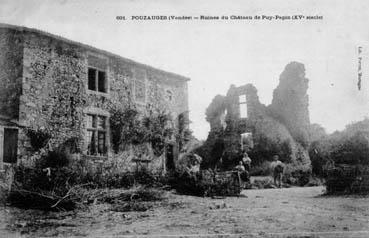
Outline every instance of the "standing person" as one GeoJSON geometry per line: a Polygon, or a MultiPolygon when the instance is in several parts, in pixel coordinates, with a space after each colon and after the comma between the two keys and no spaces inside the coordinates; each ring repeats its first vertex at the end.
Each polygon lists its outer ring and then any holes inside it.
{"type": "Polygon", "coordinates": [[[217,171],[221,171],[223,167],[223,158],[225,154],[225,152],[224,150],[221,156],[217,162],[215,166],[215,169],[213,170],[217,171]]]}
{"type": "Polygon", "coordinates": [[[271,164],[271,168],[273,172],[274,182],[275,186],[276,186],[280,188],[282,184],[282,179],[284,168],[284,163],[279,160],[279,156],[278,155],[274,155],[273,157],[273,161],[271,164]]]}
{"type": "Polygon", "coordinates": [[[239,164],[237,166],[236,165],[234,169],[239,172],[241,172],[245,171],[245,167],[243,165],[242,161],[239,161],[239,164]]]}
{"type": "Polygon", "coordinates": [[[248,156],[247,152],[244,152],[244,154],[242,160],[243,166],[245,167],[246,171],[250,172],[251,166],[251,161],[252,161],[250,157],[248,156]]]}
{"type": "Polygon", "coordinates": [[[246,182],[249,182],[249,173],[245,168],[243,164],[243,162],[244,161],[240,160],[238,165],[235,168],[235,169],[238,173],[238,176],[240,183],[241,188],[245,188],[246,182]]]}

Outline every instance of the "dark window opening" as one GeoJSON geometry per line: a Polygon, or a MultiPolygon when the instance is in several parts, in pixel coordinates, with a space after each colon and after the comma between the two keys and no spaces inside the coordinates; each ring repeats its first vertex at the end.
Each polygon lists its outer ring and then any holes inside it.
{"type": "Polygon", "coordinates": [[[98,91],[101,92],[107,92],[106,87],[105,73],[106,72],[98,71],[98,91]]]}
{"type": "Polygon", "coordinates": [[[18,130],[16,129],[4,128],[4,132],[3,157],[3,162],[8,163],[16,163],[17,161],[17,155],[18,135],[18,130]]]}
{"type": "Polygon", "coordinates": [[[105,150],[106,137],[106,133],[104,132],[99,131],[98,134],[98,154],[103,155],[105,155],[106,151],[105,150]]]}
{"type": "Polygon", "coordinates": [[[104,116],[100,116],[89,114],[87,116],[87,138],[88,148],[87,153],[88,155],[101,156],[106,156],[107,152],[106,139],[106,117],[104,116]]]}
{"type": "Polygon", "coordinates": [[[94,91],[96,91],[105,93],[107,92],[107,88],[106,73],[103,71],[98,70],[93,68],[88,68],[88,89],[94,91]]]}
{"type": "Polygon", "coordinates": [[[88,71],[88,89],[91,90],[96,91],[96,70],[91,68],[89,68],[88,71]]]}
{"type": "Polygon", "coordinates": [[[95,155],[96,153],[96,143],[95,145],[96,138],[95,133],[96,135],[95,131],[88,130],[87,134],[88,140],[87,138],[88,144],[88,155],[95,155]]]}
{"type": "Polygon", "coordinates": [[[169,144],[167,144],[166,147],[166,166],[167,170],[173,170],[175,169],[174,158],[174,146],[169,144]]]}

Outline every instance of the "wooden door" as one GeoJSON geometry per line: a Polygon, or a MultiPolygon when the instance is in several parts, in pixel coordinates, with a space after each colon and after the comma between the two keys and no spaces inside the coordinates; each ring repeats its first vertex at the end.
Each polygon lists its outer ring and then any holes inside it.
{"type": "Polygon", "coordinates": [[[10,163],[16,163],[17,161],[17,154],[18,134],[18,129],[4,128],[4,144],[3,149],[4,147],[3,154],[3,162],[10,163]]]}

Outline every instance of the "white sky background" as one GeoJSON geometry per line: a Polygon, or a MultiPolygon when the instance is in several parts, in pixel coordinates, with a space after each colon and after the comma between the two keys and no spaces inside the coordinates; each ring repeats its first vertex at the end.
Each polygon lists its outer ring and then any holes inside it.
{"type": "Polygon", "coordinates": [[[205,110],[215,95],[220,94],[225,95],[231,83],[237,86],[252,82],[257,88],[260,101],[265,104],[270,104],[273,90],[278,84],[279,76],[286,64],[292,61],[304,62],[306,69],[306,76],[309,80],[309,106],[311,123],[320,123],[329,132],[343,129],[346,124],[363,119],[369,111],[369,1],[318,0],[314,1],[277,0],[273,1],[215,0],[204,1],[198,0],[161,0],[157,1],[141,0],[100,1],[94,0],[46,1],[40,0],[8,1],[0,0],[0,22],[36,28],[109,51],[130,59],[189,77],[189,100],[191,128],[198,139],[206,139],[209,127],[205,119],[205,110]],[[324,20],[296,21],[265,21],[248,20],[230,21],[116,21],[116,15],[124,15],[128,18],[132,15],[251,15],[323,15],[324,20]],[[362,88],[359,92],[357,88],[358,46],[364,46],[362,88]]]}

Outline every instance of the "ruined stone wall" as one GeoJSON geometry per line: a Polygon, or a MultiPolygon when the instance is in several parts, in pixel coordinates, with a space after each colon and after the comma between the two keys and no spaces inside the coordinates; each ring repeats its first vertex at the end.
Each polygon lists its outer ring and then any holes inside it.
{"type": "Polygon", "coordinates": [[[19,31],[5,28],[1,29],[0,27],[0,96],[0,116],[4,117],[7,119],[18,119],[19,109],[19,98],[21,93],[22,73],[23,44],[22,35],[19,31]]]}
{"type": "Polygon", "coordinates": [[[287,65],[280,78],[280,83],[274,91],[272,104],[267,107],[260,103],[257,93],[257,89],[253,85],[249,84],[238,87],[231,85],[226,96],[217,95],[213,100],[206,112],[207,119],[211,126],[208,138],[203,147],[199,151],[204,152],[204,167],[211,167],[222,157],[225,169],[235,165],[242,156],[241,151],[251,149],[247,152],[253,156],[254,161],[261,162],[265,160],[270,160],[274,154],[279,154],[281,158],[284,162],[302,165],[308,168],[310,164],[310,160],[306,148],[308,141],[307,132],[310,125],[308,107],[308,97],[307,93],[308,81],[305,77],[305,70],[303,64],[293,62],[287,65]],[[243,148],[241,141],[241,133],[252,133],[253,143],[253,148],[243,148]],[[247,106],[247,116],[241,118],[240,107],[245,105],[240,103],[240,96],[242,96],[247,106]],[[226,125],[222,126],[220,113],[226,112],[225,120],[226,125]],[[217,155],[208,151],[214,151],[215,147],[220,148],[219,144],[223,145],[221,151],[217,151],[217,155]]]}
{"type": "Polygon", "coordinates": [[[308,97],[307,93],[308,85],[308,80],[305,76],[305,68],[303,64],[296,62],[292,62],[287,65],[282,73],[281,73],[278,87],[274,90],[272,103],[269,107],[272,116],[285,125],[289,130],[294,138],[306,147],[308,141],[308,130],[310,123],[308,105],[308,97]]]}
{"type": "Polygon", "coordinates": [[[220,128],[224,129],[225,125],[224,126],[225,121],[225,117],[227,106],[226,98],[224,96],[220,95],[216,95],[206,110],[205,115],[206,113],[206,119],[209,123],[211,132],[213,130],[220,129],[220,128]]]}
{"type": "MultiPolygon", "coordinates": [[[[112,105],[123,108],[129,105],[135,105],[143,114],[149,104],[170,111],[174,119],[180,114],[188,110],[187,82],[173,74],[163,72],[113,55],[108,53],[62,40],[36,32],[24,32],[23,88],[23,93],[20,99],[20,123],[26,127],[37,128],[45,128],[53,134],[50,143],[50,150],[54,149],[70,138],[79,138],[82,153],[86,154],[87,150],[86,133],[87,122],[86,117],[87,113],[99,114],[109,117],[109,109],[112,105]],[[107,93],[92,91],[88,89],[88,66],[106,69],[107,85],[107,93]],[[144,84],[137,84],[138,76],[144,84]]],[[[28,138],[22,130],[19,135],[20,156],[25,159],[32,155],[32,151],[28,138]]],[[[107,133],[108,157],[122,158],[113,154],[110,145],[109,133],[107,133]]],[[[100,162],[104,162],[104,158],[93,158],[100,162]]]]}

